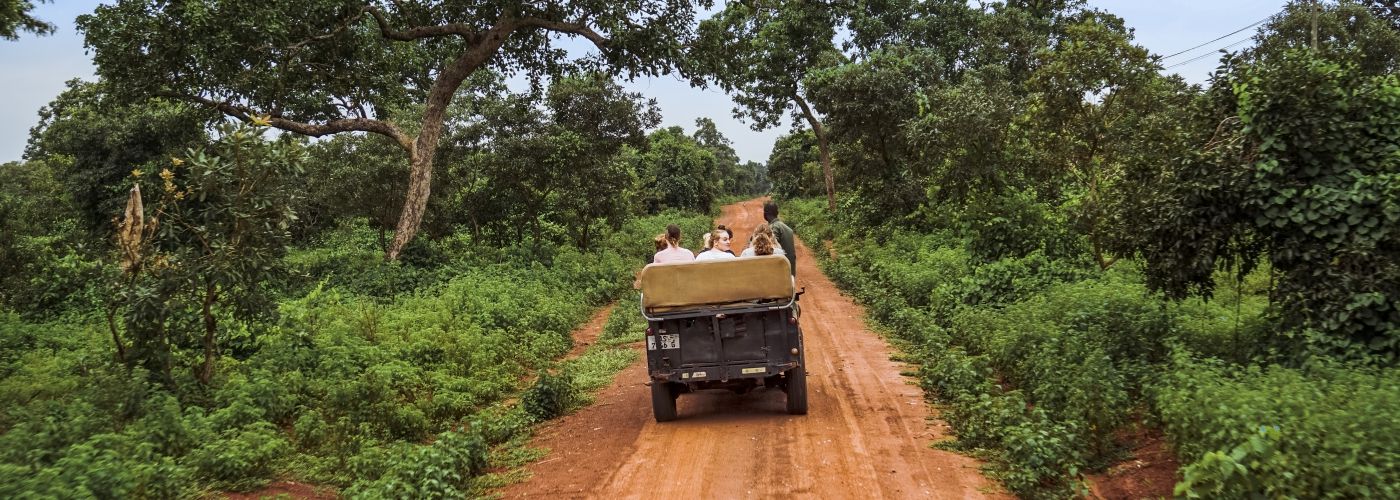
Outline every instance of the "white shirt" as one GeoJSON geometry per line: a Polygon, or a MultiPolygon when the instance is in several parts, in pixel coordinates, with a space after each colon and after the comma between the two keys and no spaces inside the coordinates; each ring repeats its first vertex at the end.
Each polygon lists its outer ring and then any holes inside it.
{"type": "MultiPolygon", "coordinates": [[[[752,257],[756,255],[752,245],[741,252],[740,257],[752,257]]],[[[774,245],[773,250],[773,255],[785,255],[785,251],[779,245],[774,245]]]]}
{"type": "Polygon", "coordinates": [[[712,248],[699,254],[695,257],[695,261],[720,260],[735,259],[736,257],[731,253],[712,248]]]}

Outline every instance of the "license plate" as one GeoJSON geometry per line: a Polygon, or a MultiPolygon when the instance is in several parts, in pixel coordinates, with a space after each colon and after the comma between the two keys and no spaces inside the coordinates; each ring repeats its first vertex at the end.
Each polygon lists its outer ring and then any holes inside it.
{"type": "Polygon", "coordinates": [[[660,341],[661,349],[665,350],[668,349],[680,349],[679,334],[666,334],[664,335],[660,335],[660,341]]]}

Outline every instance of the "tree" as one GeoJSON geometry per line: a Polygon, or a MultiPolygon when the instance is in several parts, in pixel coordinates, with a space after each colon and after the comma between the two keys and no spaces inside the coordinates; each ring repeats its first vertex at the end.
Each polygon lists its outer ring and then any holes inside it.
{"type": "Polygon", "coordinates": [[[770,154],[767,164],[767,177],[771,183],[771,189],[776,196],[786,198],[817,195],[821,192],[821,170],[817,148],[817,142],[811,131],[803,129],[778,138],[770,154]]]}
{"type": "Polygon", "coordinates": [[[1014,121],[1024,111],[1024,100],[1017,96],[1016,83],[1007,80],[1005,67],[989,66],[967,71],[956,83],[940,85],[922,90],[923,101],[918,104],[918,117],[910,121],[904,133],[916,151],[918,160],[928,172],[929,197],[932,201],[964,203],[980,194],[999,194],[1008,187],[1024,185],[1021,174],[1027,170],[1028,147],[1024,142],[1015,139],[1018,129],[1014,121]]]}
{"type": "Polygon", "coordinates": [[[716,181],[716,191],[727,195],[738,194],[751,194],[754,182],[753,173],[740,165],[739,157],[732,146],[732,142],[719,131],[713,120],[707,117],[701,117],[696,119],[695,123],[697,127],[692,136],[700,146],[710,151],[715,156],[718,175],[716,181]]]}
{"type": "Polygon", "coordinates": [[[924,68],[938,64],[932,52],[901,46],[893,46],[870,53],[864,59],[811,72],[804,83],[818,110],[826,119],[829,137],[840,146],[837,157],[842,167],[842,180],[855,188],[862,198],[873,203],[871,214],[911,213],[924,195],[924,164],[915,160],[916,154],[905,132],[908,124],[920,111],[922,90],[934,83],[924,81],[924,68]]]}
{"type": "Polygon", "coordinates": [[[1380,75],[1394,72],[1400,68],[1400,30],[1396,30],[1395,17],[1388,18],[1376,15],[1380,11],[1353,0],[1345,0],[1335,3],[1320,3],[1294,0],[1261,27],[1255,37],[1257,45],[1242,51],[1242,58],[1253,61],[1281,57],[1290,50],[1311,48],[1314,19],[1316,20],[1319,55],[1327,59],[1353,62],[1361,70],[1369,74],[1380,75]]]}
{"type": "MultiPolygon", "coordinates": [[[[250,324],[274,314],[276,306],[264,284],[280,272],[299,191],[290,188],[306,157],[300,143],[288,137],[268,142],[261,137],[267,123],[225,124],[218,126],[219,139],[205,148],[190,149],[183,157],[174,158],[157,173],[134,171],[132,177],[157,199],[148,220],[126,235],[135,257],[116,301],[126,310],[124,321],[131,344],[127,363],[145,368],[169,384],[178,348],[191,348],[200,354],[193,373],[206,386],[211,380],[222,341],[228,341],[229,327],[220,323],[225,317],[250,324]]],[[[114,326],[112,332],[121,352],[121,341],[114,326]]]]}
{"type": "Polygon", "coordinates": [[[306,194],[304,207],[299,211],[298,232],[312,233],[333,226],[340,220],[363,217],[372,229],[378,230],[380,251],[387,251],[391,242],[389,235],[397,221],[406,189],[405,174],[408,167],[397,147],[382,136],[345,134],[311,144],[307,149],[308,157],[307,166],[317,174],[299,179],[306,194]]]}
{"type": "MultiPolygon", "coordinates": [[[[34,17],[30,14],[34,7],[34,3],[28,0],[0,0],[0,38],[13,41],[18,39],[20,30],[40,35],[52,34],[56,29],[54,25],[34,17]]],[[[37,0],[41,3],[45,3],[49,0],[37,0]]]]}
{"type": "Polygon", "coordinates": [[[641,203],[648,213],[656,213],[667,208],[691,209],[706,212],[710,210],[716,194],[713,182],[716,172],[717,161],[712,153],[686,134],[680,127],[670,127],[656,130],[648,136],[648,148],[636,155],[637,168],[641,185],[641,203]]]}
{"type": "Polygon", "coordinates": [[[1124,159],[1136,143],[1131,139],[1144,132],[1138,125],[1140,119],[1160,110],[1165,98],[1152,90],[1160,88],[1153,85],[1158,76],[1146,50],[1131,43],[1131,35],[1120,18],[1102,13],[1086,12],[1082,21],[1069,25],[1053,50],[1044,51],[1026,87],[1033,92],[1031,104],[1023,120],[1030,141],[1037,145],[1037,162],[1045,171],[1042,179],[1068,182],[1066,188],[1074,199],[1076,224],[1088,240],[1095,260],[1105,270],[1118,259],[1108,254],[1106,240],[1112,238],[1112,228],[1105,220],[1111,204],[1109,200],[1124,174],[1124,159]]]}
{"type": "Polygon", "coordinates": [[[581,142],[575,154],[559,157],[564,163],[558,171],[563,174],[551,205],[560,223],[572,231],[575,244],[580,248],[591,247],[593,222],[601,219],[612,229],[620,228],[630,211],[637,174],[629,164],[617,158],[624,147],[646,147],[645,130],[660,124],[661,114],[654,100],[644,99],[640,94],[627,92],[605,75],[599,72],[560,79],[551,84],[546,100],[554,130],[551,135],[581,142]]]}
{"type": "Polygon", "coordinates": [[[627,75],[667,73],[679,47],[688,37],[694,14],[692,2],[680,0],[581,1],[564,4],[502,0],[464,4],[453,3],[351,2],[332,0],[293,3],[246,0],[219,2],[202,1],[174,4],[153,0],[126,0],[77,19],[93,51],[98,73],[127,96],[163,96],[201,104],[247,122],[263,115],[274,128],[316,137],[345,132],[375,133],[391,138],[410,158],[407,194],[386,259],[395,259],[419,229],[431,191],[434,161],[450,103],[464,81],[480,69],[493,68],[505,73],[526,72],[534,81],[572,66],[603,67],[627,75]],[[555,43],[561,36],[580,37],[594,44],[598,53],[570,62],[555,43]]]}
{"type": "Polygon", "coordinates": [[[1376,18],[1388,21],[1396,30],[1400,30],[1400,3],[1395,0],[1368,0],[1367,4],[1372,13],[1376,18]]]}
{"type": "Polygon", "coordinates": [[[1216,269],[1232,269],[1242,274],[1267,261],[1278,281],[1273,294],[1286,327],[1320,351],[1393,366],[1400,353],[1400,213],[1400,165],[1394,152],[1400,145],[1400,84],[1393,75],[1374,76],[1358,63],[1330,61],[1309,49],[1296,49],[1264,61],[1245,65],[1232,58],[1199,108],[1206,111],[1233,110],[1224,120],[1205,120],[1195,149],[1174,164],[1161,188],[1163,201],[1140,215],[1147,238],[1142,247],[1149,285],[1173,297],[1212,294],[1216,269]],[[1213,99],[1231,99],[1224,106],[1213,99]]]}
{"type": "Polygon", "coordinates": [[[216,118],[217,114],[165,99],[146,99],[122,103],[105,82],[91,83],[71,79],[67,84],[67,89],[41,110],[39,123],[32,128],[24,156],[31,161],[47,161],[56,168],[68,192],[72,194],[86,228],[94,234],[108,235],[111,228],[111,221],[125,202],[129,173],[134,169],[151,170],[168,162],[169,157],[206,139],[205,126],[216,118]]]}
{"type": "Polygon", "coordinates": [[[564,226],[577,246],[590,247],[595,223],[601,220],[610,227],[619,227],[630,213],[636,176],[629,163],[616,161],[623,147],[645,147],[645,130],[658,124],[661,116],[653,101],[627,91],[601,72],[557,77],[539,102],[529,95],[510,95],[476,104],[480,122],[469,123],[464,115],[453,116],[451,122],[458,125],[449,138],[445,154],[449,159],[447,189],[455,201],[453,211],[462,224],[469,224],[478,236],[484,227],[497,242],[521,239],[526,228],[537,241],[544,237],[540,223],[547,222],[564,226]]]}
{"type": "Polygon", "coordinates": [[[832,170],[829,137],[820,117],[809,103],[803,82],[806,75],[815,69],[835,64],[843,58],[834,41],[837,26],[836,7],[822,1],[730,2],[720,13],[700,23],[699,38],[691,50],[693,81],[701,86],[706,81],[715,81],[736,101],[735,116],[752,120],[755,131],[772,127],[789,114],[795,122],[805,121],[817,139],[829,208],[832,212],[836,208],[834,174],[832,170]]]}
{"type": "Polygon", "coordinates": [[[52,165],[44,161],[0,163],[0,174],[5,180],[0,186],[0,305],[32,315],[41,316],[56,314],[61,305],[81,295],[78,290],[90,276],[82,275],[88,259],[70,259],[75,254],[85,256],[83,232],[77,225],[72,200],[52,165]]]}

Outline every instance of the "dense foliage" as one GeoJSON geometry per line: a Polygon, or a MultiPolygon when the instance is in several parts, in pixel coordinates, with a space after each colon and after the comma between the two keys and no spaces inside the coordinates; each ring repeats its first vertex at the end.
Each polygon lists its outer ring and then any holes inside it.
{"type": "MultiPolygon", "coordinates": [[[[628,287],[667,223],[679,223],[692,249],[721,199],[772,192],[830,274],[901,347],[957,437],[940,445],[975,454],[1017,496],[1054,498],[1085,494],[1091,475],[1127,458],[1142,439],[1164,439],[1182,466],[1174,494],[1188,498],[1399,496],[1400,291],[1400,14],[1384,1],[1291,2],[1259,28],[1252,47],[1222,56],[1220,67],[1203,87],[1167,75],[1120,18],[1077,1],[730,2],[697,23],[703,1],[403,3],[123,0],[79,19],[99,71],[97,82],[74,82],[41,112],[23,160],[0,168],[0,497],[186,497],[252,490],[282,478],[310,482],[352,497],[459,497],[479,494],[531,454],[520,446],[533,424],[574,410],[635,356],[637,296],[628,287]],[[765,163],[743,162],[711,118],[664,128],[655,102],[623,88],[612,77],[673,72],[731,93],[739,116],[759,130],[793,120],[765,163]],[[570,359],[570,331],[607,303],[615,304],[599,341],[570,359]],[[576,36],[593,47],[578,58],[557,43],[576,36]],[[531,88],[512,92],[507,77],[521,74],[531,88]]],[[[27,1],[0,2],[0,37],[48,30],[27,1]]]]}
{"type": "MultiPolygon", "coordinates": [[[[816,200],[787,202],[802,237],[830,240],[825,269],[868,307],[872,318],[906,346],[923,383],[958,436],[948,447],[982,453],[1003,483],[1019,496],[1058,497],[1082,493],[1089,475],[1125,458],[1140,437],[1162,431],[1183,467],[1175,495],[1204,498],[1386,496],[1400,479],[1394,426],[1385,419],[1400,391],[1396,372],[1400,245],[1395,66],[1393,11],[1359,2],[1291,3],[1260,27],[1254,47],[1223,57],[1221,67],[1204,88],[1159,75],[1160,66],[1116,16],[1073,2],[919,2],[886,4],[895,12],[852,14],[850,60],[825,64],[802,81],[830,136],[837,184],[843,186],[838,210],[822,210],[816,200]]],[[[776,193],[788,197],[817,195],[811,132],[800,130],[779,140],[769,163],[776,193]]]]}
{"type": "MultiPolygon", "coordinates": [[[[17,40],[21,30],[41,35],[52,34],[55,29],[54,25],[30,15],[35,3],[28,0],[6,0],[0,3],[0,37],[9,40],[17,40]]],[[[47,0],[38,0],[41,4],[47,0]]]]}
{"type": "Polygon", "coordinates": [[[126,0],[101,7],[77,20],[100,77],[128,101],[163,97],[205,107],[244,121],[263,115],[270,125],[292,133],[316,137],[341,133],[367,133],[381,136],[401,150],[408,166],[405,195],[386,258],[396,260],[419,230],[429,202],[438,151],[449,110],[463,84],[481,72],[526,73],[533,82],[582,70],[603,69],[614,75],[657,75],[671,72],[682,43],[690,39],[696,4],[687,0],[584,1],[546,4],[514,0],[469,3],[437,2],[416,3],[319,1],[288,4],[255,1],[171,3],[142,0],[126,0]],[[581,58],[572,58],[556,44],[564,36],[590,42],[598,51],[581,58]]]}
{"type": "Polygon", "coordinates": [[[656,106],[597,72],[556,77],[542,93],[511,93],[497,74],[479,74],[451,114],[439,154],[450,168],[434,182],[446,195],[430,206],[428,231],[393,262],[381,258],[404,195],[401,173],[408,166],[381,137],[345,135],[314,143],[291,134],[265,134],[273,118],[253,115],[247,123],[211,121],[210,115],[162,100],[113,101],[104,83],[76,83],[44,111],[42,124],[33,130],[26,162],[3,165],[8,181],[0,189],[0,248],[5,274],[0,284],[0,497],[189,497],[227,490],[254,490],[280,478],[306,481],[357,498],[481,495],[494,483],[488,468],[517,465],[531,456],[520,448],[534,423],[572,411],[634,358],[636,295],[623,300],[603,342],[565,363],[557,362],[571,347],[570,333],[597,308],[621,298],[668,223],[681,224],[690,247],[709,226],[714,197],[756,192],[763,169],[740,165],[728,141],[707,119],[689,136],[679,127],[659,129],[656,106]],[[676,171],[675,158],[696,158],[692,172],[676,171]],[[673,173],[693,176],[682,187],[673,173]]]}
{"type": "MultiPolygon", "coordinates": [[[[552,417],[573,406],[558,395],[596,388],[631,358],[608,351],[584,360],[567,379],[545,377],[533,388],[520,375],[546,369],[570,347],[569,332],[595,309],[630,288],[632,272],[650,250],[649,235],[669,222],[681,222],[692,235],[709,226],[709,216],[686,217],[673,213],[629,222],[597,251],[582,252],[569,245],[550,245],[542,262],[516,246],[481,252],[459,252],[460,244],[445,240],[425,252],[442,260],[440,264],[408,270],[411,264],[383,263],[375,249],[373,232],[361,229],[335,238],[354,247],[326,247],[296,251],[288,259],[295,284],[276,304],[277,320],[258,323],[261,334],[247,340],[240,354],[222,357],[207,390],[184,386],[172,393],[148,377],[144,368],[131,371],[110,363],[112,346],[104,324],[30,323],[9,312],[0,318],[0,337],[5,344],[0,393],[6,409],[0,417],[4,496],[186,496],[205,488],[249,490],[281,476],[349,488],[346,493],[379,496],[419,495],[428,488],[453,497],[472,490],[472,477],[484,472],[489,447],[511,440],[537,419],[552,417]],[[418,275],[418,285],[396,292],[391,282],[402,274],[418,275]],[[527,389],[522,406],[504,407],[506,399],[527,389]]],[[[609,325],[608,336],[636,336],[636,324],[609,325]]]]}

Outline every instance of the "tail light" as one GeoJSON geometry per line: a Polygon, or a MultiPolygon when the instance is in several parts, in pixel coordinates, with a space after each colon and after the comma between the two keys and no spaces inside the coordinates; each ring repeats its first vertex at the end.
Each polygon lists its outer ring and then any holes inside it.
{"type": "Polygon", "coordinates": [[[789,323],[793,325],[799,324],[798,323],[798,318],[795,316],[790,316],[789,319],[789,323]]]}
{"type": "Polygon", "coordinates": [[[650,336],[655,334],[654,333],[654,329],[651,327],[647,327],[645,331],[646,335],[650,336]]]}

